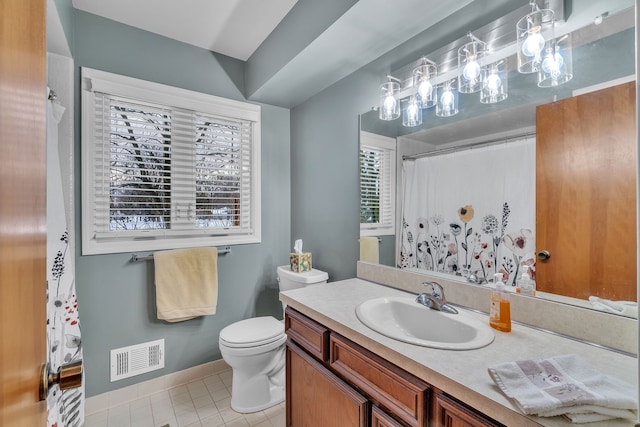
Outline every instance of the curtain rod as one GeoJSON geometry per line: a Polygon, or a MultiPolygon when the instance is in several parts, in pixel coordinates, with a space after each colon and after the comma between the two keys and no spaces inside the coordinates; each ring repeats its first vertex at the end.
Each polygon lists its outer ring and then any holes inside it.
{"type": "MultiPolygon", "coordinates": [[[[131,257],[131,262],[150,261],[154,259],[153,255],[147,256],[138,256],[138,254],[137,253],[133,253],[131,257]]],[[[230,254],[231,250],[230,246],[226,246],[226,247],[222,249],[218,249],[218,255],[223,255],[230,254]]]]}
{"type": "Polygon", "coordinates": [[[402,160],[414,160],[420,158],[446,154],[469,149],[486,147],[500,143],[505,143],[530,137],[535,137],[536,133],[533,131],[506,137],[497,138],[477,143],[471,143],[455,147],[451,147],[413,155],[403,155],[402,160]]]}

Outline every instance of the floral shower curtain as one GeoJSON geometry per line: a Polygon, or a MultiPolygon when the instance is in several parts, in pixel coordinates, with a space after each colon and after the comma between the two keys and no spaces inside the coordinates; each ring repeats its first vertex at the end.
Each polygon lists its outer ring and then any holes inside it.
{"type": "Polygon", "coordinates": [[[492,282],[494,273],[502,273],[505,283],[513,286],[523,264],[529,265],[535,275],[535,139],[531,137],[507,143],[403,161],[403,209],[398,267],[423,269],[467,277],[473,274],[480,282],[492,282]]]}
{"type": "MultiPolygon", "coordinates": [[[[82,359],[82,353],[78,312],[78,304],[75,291],[73,244],[69,240],[58,151],[58,125],[65,109],[59,103],[49,100],[47,106],[47,361],[52,372],[57,372],[62,365],[82,359]]],[[[81,426],[84,421],[84,387],[62,391],[56,385],[51,388],[47,401],[48,413],[47,427],[70,427],[81,426]]]]}

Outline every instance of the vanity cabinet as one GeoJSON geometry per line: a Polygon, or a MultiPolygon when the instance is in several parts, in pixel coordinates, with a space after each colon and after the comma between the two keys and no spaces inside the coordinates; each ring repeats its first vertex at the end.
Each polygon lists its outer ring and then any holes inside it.
{"type": "Polygon", "coordinates": [[[342,426],[375,427],[497,427],[501,425],[437,390],[424,381],[410,374],[365,348],[355,343],[287,306],[285,314],[285,327],[288,338],[286,355],[287,383],[286,419],[288,427],[342,426]]]}

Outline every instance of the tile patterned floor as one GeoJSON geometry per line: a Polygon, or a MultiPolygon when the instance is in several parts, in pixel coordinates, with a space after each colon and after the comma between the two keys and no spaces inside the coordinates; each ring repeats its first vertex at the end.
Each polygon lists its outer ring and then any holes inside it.
{"type": "Polygon", "coordinates": [[[89,415],[85,418],[85,427],[164,427],[168,425],[172,427],[285,427],[285,408],[284,403],[260,412],[249,414],[241,414],[234,411],[230,408],[231,393],[231,379],[232,371],[227,371],[214,375],[112,408],[108,410],[89,415]]]}

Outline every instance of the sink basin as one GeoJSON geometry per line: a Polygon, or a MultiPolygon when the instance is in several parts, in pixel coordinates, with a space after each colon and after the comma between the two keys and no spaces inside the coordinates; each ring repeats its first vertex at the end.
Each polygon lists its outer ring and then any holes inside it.
{"type": "Polygon", "coordinates": [[[416,345],[435,348],[454,350],[467,350],[483,347],[491,343],[495,336],[490,326],[470,314],[460,310],[458,314],[451,314],[431,309],[417,303],[413,297],[386,297],[367,300],[356,307],[356,315],[363,324],[375,331],[390,338],[416,345]]]}

